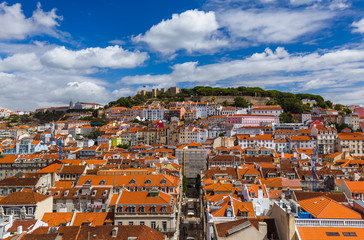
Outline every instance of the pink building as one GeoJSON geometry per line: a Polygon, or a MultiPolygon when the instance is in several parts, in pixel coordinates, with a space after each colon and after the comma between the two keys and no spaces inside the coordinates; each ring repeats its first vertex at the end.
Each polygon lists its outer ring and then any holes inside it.
{"type": "Polygon", "coordinates": [[[237,115],[227,116],[227,122],[233,124],[242,124],[245,128],[246,126],[251,127],[261,126],[264,124],[269,123],[267,124],[275,123],[279,123],[279,118],[278,116],[270,115],[253,115],[239,114],[237,115]]]}
{"type": "Polygon", "coordinates": [[[357,107],[359,108],[355,108],[353,111],[353,112],[358,114],[360,119],[362,117],[364,116],[364,108],[362,107],[357,107]]]}

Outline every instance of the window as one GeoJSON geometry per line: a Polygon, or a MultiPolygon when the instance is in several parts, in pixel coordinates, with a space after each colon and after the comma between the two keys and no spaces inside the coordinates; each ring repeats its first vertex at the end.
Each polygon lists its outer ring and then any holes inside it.
{"type": "Polygon", "coordinates": [[[133,178],[134,179],[131,179],[129,183],[131,184],[135,184],[136,182],[137,181],[133,178]]]}
{"type": "Polygon", "coordinates": [[[93,180],[89,179],[84,183],[87,184],[91,184],[91,181],[93,180]]]}
{"type": "Polygon", "coordinates": [[[130,206],[127,208],[127,212],[133,213],[134,211],[135,213],[135,208],[136,210],[135,206],[130,206]]]}
{"type": "Polygon", "coordinates": [[[140,221],[140,224],[138,225],[145,225],[145,222],[144,221],[140,221]]]}
{"type": "Polygon", "coordinates": [[[167,180],[166,179],[162,179],[160,183],[162,184],[166,184],[167,182],[167,180]]]}
{"type": "Polygon", "coordinates": [[[147,179],[145,182],[145,184],[151,184],[151,179],[147,179]]]}
{"type": "Polygon", "coordinates": [[[161,209],[163,213],[167,212],[167,207],[166,206],[162,206],[162,208],[161,209]]]}
{"type": "Polygon", "coordinates": [[[163,231],[167,231],[167,221],[162,221],[162,227],[163,231]]]}
{"type": "Polygon", "coordinates": [[[141,206],[139,210],[139,211],[144,213],[145,211],[145,207],[143,206],[141,206]]]}
{"type": "Polygon", "coordinates": [[[29,207],[28,210],[28,215],[33,215],[33,209],[34,211],[33,207],[29,207]]]}
{"type": "Polygon", "coordinates": [[[122,213],[123,211],[123,206],[122,208],[121,206],[117,208],[117,212],[122,213]]]}
{"type": "Polygon", "coordinates": [[[123,223],[124,222],[120,221],[119,220],[118,225],[123,225],[123,223]]]}
{"type": "Polygon", "coordinates": [[[156,212],[156,206],[152,206],[151,208],[151,212],[154,213],[156,212]]]}
{"type": "Polygon", "coordinates": [[[134,225],[134,222],[133,221],[129,221],[129,224],[127,225],[134,225]]]}
{"type": "Polygon", "coordinates": [[[152,229],[156,229],[156,222],[154,221],[151,222],[151,227],[152,229]]]}
{"type": "Polygon", "coordinates": [[[356,237],[357,236],[356,232],[342,232],[343,236],[352,236],[356,237]]]}
{"type": "Polygon", "coordinates": [[[337,232],[326,232],[326,235],[329,236],[339,236],[341,235],[337,232]]]}
{"type": "Polygon", "coordinates": [[[106,181],[104,178],[101,182],[100,180],[100,185],[105,185],[106,181]]]}

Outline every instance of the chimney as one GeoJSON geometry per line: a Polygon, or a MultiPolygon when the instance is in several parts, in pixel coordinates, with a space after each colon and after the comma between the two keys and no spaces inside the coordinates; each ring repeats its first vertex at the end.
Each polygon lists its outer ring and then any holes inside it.
{"type": "Polygon", "coordinates": [[[17,235],[23,234],[22,233],[22,226],[18,226],[17,229],[17,235]]]}
{"type": "Polygon", "coordinates": [[[118,232],[118,227],[114,227],[112,230],[112,237],[115,237],[116,239],[118,232]]]}
{"type": "Polygon", "coordinates": [[[265,237],[267,234],[267,223],[265,222],[259,222],[258,224],[258,228],[259,232],[263,234],[265,237]]]}

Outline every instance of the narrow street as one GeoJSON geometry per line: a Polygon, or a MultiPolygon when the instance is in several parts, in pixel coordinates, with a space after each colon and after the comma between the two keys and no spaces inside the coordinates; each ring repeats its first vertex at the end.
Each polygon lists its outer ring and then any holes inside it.
{"type": "Polygon", "coordinates": [[[180,221],[180,238],[181,240],[204,239],[203,230],[203,224],[201,221],[201,214],[199,194],[197,190],[193,187],[189,187],[186,195],[183,199],[181,211],[182,211],[180,221]]]}

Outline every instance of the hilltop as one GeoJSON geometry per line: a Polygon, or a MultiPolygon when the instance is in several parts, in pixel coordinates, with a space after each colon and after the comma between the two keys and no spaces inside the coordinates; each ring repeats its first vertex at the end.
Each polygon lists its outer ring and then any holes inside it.
{"type": "Polygon", "coordinates": [[[150,93],[144,90],[139,92],[134,97],[122,97],[115,101],[113,101],[106,105],[105,108],[116,107],[125,107],[129,108],[133,106],[147,104],[153,102],[159,102],[162,104],[167,104],[172,101],[214,101],[222,104],[226,106],[232,105],[230,106],[248,107],[249,105],[256,104],[279,105],[283,108],[285,112],[296,113],[301,113],[310,110],[313,104],[326,109],[332,108],[332,102],[328,100],[326,102],[322,96],[304,93],[297,93],[283,92],[276,90],[264,90],[258,87],[245,87],[243,86],[235,88],[218,88],[199,86],[197,86],[191,89],[184,88],[180,89],[174,87],[167,90],[163,89],[159,90],[154,88],[150,93]]]}

